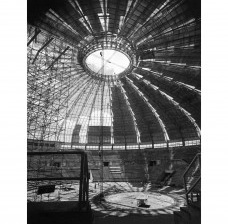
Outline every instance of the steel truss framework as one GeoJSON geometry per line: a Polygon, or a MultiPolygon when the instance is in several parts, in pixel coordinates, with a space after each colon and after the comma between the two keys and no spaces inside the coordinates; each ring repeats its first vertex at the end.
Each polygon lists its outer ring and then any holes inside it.
{"type": "Polygon", "coordinates": [[[153,1],[145,0],[99,0],[89,1],[77,0],[45,1],[38,1],[29,0],[28,5],[28,107],[28,141],[32,150],[45,148],[45,144],[53,144],[60,149],[78,148],[91,149],[129,149],[167,147],[195,144],[200,144],[200,117],[201,93],[200,72],[201,28],[200,13],[193,8],[195,1],[183,0],[165,1],[157,0],[153,1]],[[105,74],[91,74],[85,66],[84,59],[91,51],[104,49],[117,49],[122,51],[131,58],[131,67],[119,76],[105,76],[105,74]]]}

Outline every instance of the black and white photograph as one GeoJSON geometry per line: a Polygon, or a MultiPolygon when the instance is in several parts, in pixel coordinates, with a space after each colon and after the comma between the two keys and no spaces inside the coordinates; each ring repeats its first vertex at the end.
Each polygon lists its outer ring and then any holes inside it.
{"type": "Polygon", "coordinates": [[[133,0],[97,0],[87,1],[81,0],[41,1],[29,0],[28,4],[27,81],[27,108],[28,112],[27,129],[27,176],[28,224],[53,223],[69,224],[74,223],[143,223],[176,224],[185,223],[200,224],[201,190],[201,76],[201,32],[200,1],[178,0],[137,1],[133,0]]]}
{"type": "MultiPolygon", "coordinates": [[[[15,104],[8,100],[13,116],[9,114],[4,118],[10,122],[13,117],[25,126],[9,124],[4,134],[11,134],[11,139],[6,146],[22,154],[24,160],[17,159],[14,166],[7,164],[10,174],[4,175],[13,181],[7,194],[13,194],[12,204],[23,201],[25,216],[24,221],[18,218],[18,223],[37,224],[196,224],[206,223],[202,217],[203,204],[215,198],[211,193],[204,202],[201,193],[201,174],[203,182],[210,175],[212,187],[222,184],[215,181],[220,172],[208,168],[206,176],[202,172],[207,152],[217,152],[220,148],[207,149],[207,140],[211,137],[204,137],[204,131],[214,135],[219,135],[219,129],[210,118],[204,120],[212,126],[210,130],[200,122],[205,117],[201,114],[204,97],[210,95],[202,90],[203,99],[201,102],[201,87],[207,84],[202,80],[201,69],[210,64],[200,64],[204,59],[201,54],[204,41],[201,40],[201,0],[26,0],[23,15],[23,44],[24,54],[20,56],[20,51],[15,49],[16,59],[24,58],[26,64],[22,63],[21,67],[10,65],[19,68],[13,85],[25,84],[22,88],[24,104],[15,99],[15,104]],[[23,177],[15,173],[20,162],[25,173],[23,177]],[[16,136],[22,140],[24,147],[17,146],[16,136]],[[18,117],[23,106],[23,119],[18,117]],[[22,200],[16,197],[23,192],[22,200]],[[14,130],[16,126],[20,131],[14,130]]],[[[219,76],[223,72],[218,69],[206,78],[218,87],[219,76]]],[[[210,98],[210,103],[215,105],[220,101],[225,102],[227,97],[221,94],[216,99],[210,98]]],[[[17,32],[20,28],[9,25],[7,29],[15,29],[13,38],[17,41],[17,32]]],[[[210,49],[212,59],[219,55],[214,52],[214,40],[210,49]]],[[[218,123],[222,123],[217,109],[217,114],[213,113],[218,123]]],[[[12,86],[13,95],[21,94],[12,86]]],[[[214,38],[215,33],[206,33],[214,38]]],[[[211,109],[202,109],[206,113],[211,109]]],[[[211,167],[214,160],[210,160],[211,167]]]]}

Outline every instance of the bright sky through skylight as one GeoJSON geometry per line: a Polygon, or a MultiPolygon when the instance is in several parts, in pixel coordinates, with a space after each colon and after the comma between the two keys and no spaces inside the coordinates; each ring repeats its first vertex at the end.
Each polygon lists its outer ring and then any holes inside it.
{"type": "Polygon", "coordinates": [[[123,72],[129,66],[130,62],[127,56],[124,54],[118,51],[112,50],[100,50],[94,52],[87,57],[85,61],[88,67],[93,71],[100,74],[103,74],[104,71],[104,75],[117,75],[123,72]],[[103,58],[104,60],[104,70],[103,67],[103,58]]]}

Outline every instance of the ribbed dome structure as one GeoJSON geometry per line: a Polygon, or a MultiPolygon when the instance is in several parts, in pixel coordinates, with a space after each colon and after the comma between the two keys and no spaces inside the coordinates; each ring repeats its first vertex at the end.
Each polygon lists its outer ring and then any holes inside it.
{"type": "Polygon", "coordinates": [[[28,0],[28,130],[28,141],[42,141],[60,143],[66,148],[108,149],[125,149],[154,148],[195,144],[200,144],[201,92],[201,69],[200,65],[201,35],[201,22],[198,1],[186,0],[61,0],[44,0],[40,1],[28,0]]]}

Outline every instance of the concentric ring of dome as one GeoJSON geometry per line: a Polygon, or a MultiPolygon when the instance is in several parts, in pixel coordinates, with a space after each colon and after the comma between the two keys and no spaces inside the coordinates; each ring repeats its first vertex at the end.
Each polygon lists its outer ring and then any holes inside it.
{"type": "Polygon", "coordinates": [[[130,66],[130,62],[129,57],[119,51],[115,50],[106,49],[102,50],[95,51],[89,54],[84,60],[84,62],[86,65],[92,72],[109,76],[118,75],[126,70],[130,66]]]}
{"type": "MultiPolygon", "coordinates": [[[[123,38],[119,38],[114,35],[110,34],[107,36],[102,35],[87,41],[86,45],[84,45],[79,51],[78,56],[78,60],[80,64],[84,69],[86,71],[93,76],[103,78],[108,79],[110,75],[110,71],[114,79],[119,79],[119,78],[129,74],[132,70],[136,63],[135,49],[129,42],[129,41],[123,38]],[[87,65],[86,61],[90,56],[90,65],[87,65]],[[104,67],[102,64],[104,58],[104,67]],[[103,58],[101,57],[103,53],[103,58]],[[94,55],[95,57],[91,56],[94,55]],[[94,65],[93,63],[94,60],[94,65]]],[[[91,38],[86,37],[89,39],[91,38]]]]}
{"type": "Polygon", "coordinates": [[[84,60],[84,62],[86,66],[91,72],[108,76],[114,76],[119,75],[125,71],[129,69],[131,61],[129,59],[125,54],[120,52],[116,50],[104,49],[105,50],[101,50],[95,51],[89,54],[84,60]]]}

